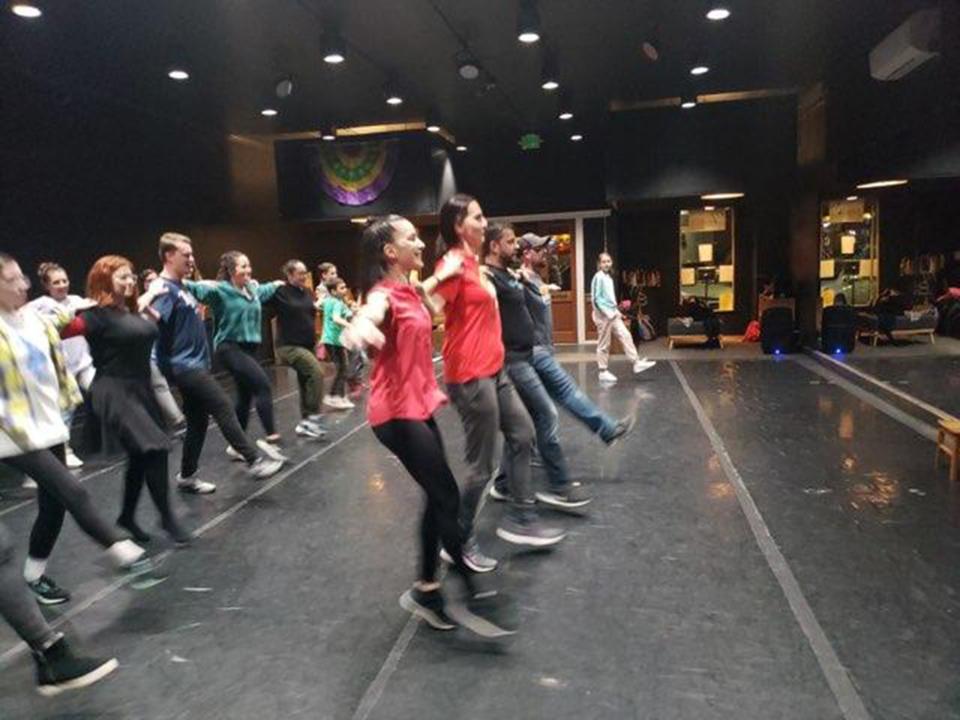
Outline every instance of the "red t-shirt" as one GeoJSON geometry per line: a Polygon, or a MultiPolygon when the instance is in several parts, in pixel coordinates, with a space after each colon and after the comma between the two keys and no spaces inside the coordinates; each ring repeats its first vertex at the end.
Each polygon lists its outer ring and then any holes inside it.
{"type": "Polygon", "coordinates": [[[438,388],[432,360],[432,319],[417,293],[410,285],[384,279],[372,291],[383,291],[389,296],[389,311],[381,330],[385,337],[385,344],[374,355],[370,383],[371,387],[367,405],[367,416],[372,427],[395,419],[426,420],[448,399],[438,388]]]}
{"type": "MultiPolygon", "coordinates": [[[[502,369],[504,361],[504,348],[501,335],[501,325],[494,288],[490,281],[481,277],[477,259],[463,252],[463,273],[450,278],[439,285],[435,292],[445,300],[445,336],[443,348],[444,376],[447,383],[464,383],[474,379],[490,377],[502,369]]],[[[461,253],[459,249],[453,249],[438,262],[436,271],[441,270],[445,257],[451,253],[461,253]]]]}

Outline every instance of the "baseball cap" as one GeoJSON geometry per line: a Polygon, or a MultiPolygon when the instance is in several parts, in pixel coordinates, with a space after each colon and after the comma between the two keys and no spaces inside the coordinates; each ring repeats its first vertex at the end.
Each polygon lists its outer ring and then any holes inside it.
{"type": "Polygon", "coordinates": [[[519,243],[521,250],[533,249],[537,250],[542,249],[552,250],[556,244],[553,236],[539,236],[533,233],[526,233],[519,238],[519,243]]]}

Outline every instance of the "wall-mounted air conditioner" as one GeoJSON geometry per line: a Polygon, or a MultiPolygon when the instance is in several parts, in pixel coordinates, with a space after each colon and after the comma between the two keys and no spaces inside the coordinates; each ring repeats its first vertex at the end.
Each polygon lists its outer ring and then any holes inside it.
{"type": "Polygon", "coordinates": [[[900,79],[920,65],[939,54],[939,40],[941,24],[940,9],[933,8],[918,11],[914,13],[875,47],[869,54],[870,75],[877,80],[888,81],[900,79]]]}

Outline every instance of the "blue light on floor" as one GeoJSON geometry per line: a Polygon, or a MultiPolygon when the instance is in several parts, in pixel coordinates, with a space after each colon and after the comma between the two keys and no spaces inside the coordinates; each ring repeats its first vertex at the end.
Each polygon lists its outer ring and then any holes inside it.
{"type": "Polygon", "coordinates": [[[841,348],[837,348],[834,352],[835,355],[840,355],[842,354],[842,350],[841,348]]]}
{"type": "Polygon", "coordinates": [[[775,349],[774,352],[775,355],[780,355],[781,353],[780,349],[775,349]]]}

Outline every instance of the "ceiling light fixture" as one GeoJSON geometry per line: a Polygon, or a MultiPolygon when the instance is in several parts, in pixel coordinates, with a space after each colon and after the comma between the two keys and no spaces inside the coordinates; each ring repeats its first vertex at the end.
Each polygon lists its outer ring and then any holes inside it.
{"type": "Polygon", "coordinates": [[[715,206],[711,205],[707,205],[703,207],[704,211],[710,212],[715,210],[715,206]]]}
{"type": "Polygon", "coordinates": [[[698,76],[703,75],[709,72],[709,67],[703,64],[699,64],[692,67],[690,71],[690,75],[698,76]]]}
{"type": "Polygon", "coordinates": [[[462,79],[471,81],[477,79],[480,75],[480,67],[475,61],[468,59],[462,59],[458,66],[458,74],[462,79]]]}
{"type": "Polygon", "coordinates": [[[721,21],[730,17],[731,13],[729,9],[721,6],[717,6],[710,9],[706,14],[706,18],[712,21],[721,21]]]}
{"type": "Polygon", "coordinates": [[[541,87],[547,91],[554,91],[560,87],[558,65],[555,56],[547,51],[544,55],[541,72],[541,87]]]}
{"type": "Polygon", "coordinates": [[[169,69],[167,74],[170,79],[181,82],[187,80],[190,76],[188,72],[184,69],[179,67],[176,67],[169,69]]]}
{"type": "Polygon", "coordinates": [[[11,11],[16,15],[22,18],[29,19],[34,19],[38,18],[42,15],[42,11],[37,7],[33,5],[24,3],[19,3],[11,6],[11,11]]]}
{"type": "Polygon", "coordinates": [[[431,133],[439,133],[441,128],[438,124],[428,124],[425,129],[431,133]]]}
{"type": "Polygon", "coordinates": [[[384,85],[384,96],[387,104],[396,107],[403,103],[403,98],[395,84],[391,81],[384,85]]]}
{"type": "Polygon", "coordinates": [[[293,75],[287,75],[279,79],[275,86],[275,93],[278,98],[283,99],[287,99],[292,93],[294,88],[293,75]]]}
{"type": "Polygon", "coordinates": [[[890,180],[883,180],[864,183],[856,185],[857,189],[872,189],[906,185],[909,181],[906,179],[892,179],[890,180]]]}
{"type": "Polygon", "coordinates": [[[570,136],[570,140],[574,142],[578,142],[582,141],[584,136],[579,133],[575,133],[570,136]]]}
{"type": "Polygon", "coordinates": [[[571,120],[574,116],[572,112],[568,111],[561,111],[558,116],[559,119],[565,121],[571,120]]]}
{"type": "Polygon", "coordinates": [[[325,63],[333,65],[337,65],[345,62],[345,46],[343,41],[338,32],[332,31],[325,34],[322,39],[322,56],[325,63]]]}
{"type": "Polygon", "coordinates": [[[697,103],[696,98],[690,97],[688,98],[684,98],[681,100],[680,107],[683,109],[691,109],[697,107],[697,103]]]}
{"type": "Polygon", "coordinates": [[[463,152],[467,152],[468,148],[466,145],[457,145],[456,148],[457,151],[462,153],[463,152]]]}
{"type": "Polygon", "coordinates": [[[854,201],[858,200],[858,196],[854,195],[851,195],[846,197],[846,201],[854,201]]]}
{"type": "Polygon", "coordinates": [[[713,193],[701,195],[701,200],[721,200],[738,199],[743,197],[746,195],[741,192],[720,192],[718,193],[713,193]]]}
{"type": "Polygon", "coordinates": [[[334,127],[324,129],[321,133],[321,139],[327,142],[331,142],[336,140],[336,131],[334,127]]]}
{"type": "Polygon", "coordinates": [[[535,0],[520,0],[518,9],[517,32],[517,37],[519,41],[527,45],[535,43],[539,41],[541,37],[540,32],[540,18],[535,0]]]}
{"type": "Polygon", "coordinates": [[[273,117],[279,114],[276,109],[267,107],[261,110],[260,113],[262,116],[269,117],[273,117]]]}
{"type": "Polygon", "coordinates": [[[563,121],[567,121],[573,118],[574,114],[572,108],[573,104],[571,94],[567,91],[562,91],[559,96],[558,109],[558,118],[563,121]]]}

